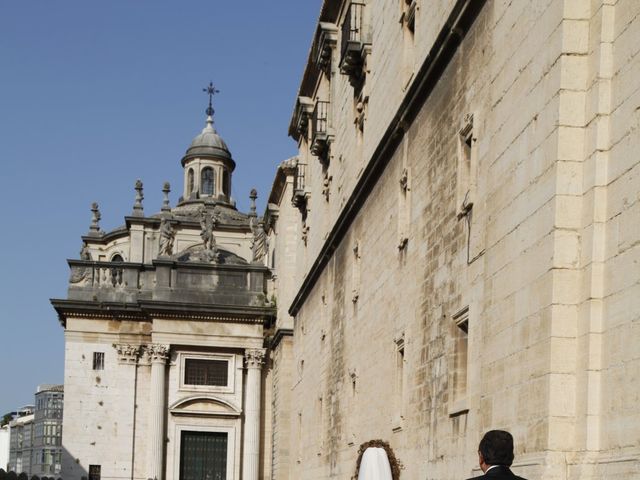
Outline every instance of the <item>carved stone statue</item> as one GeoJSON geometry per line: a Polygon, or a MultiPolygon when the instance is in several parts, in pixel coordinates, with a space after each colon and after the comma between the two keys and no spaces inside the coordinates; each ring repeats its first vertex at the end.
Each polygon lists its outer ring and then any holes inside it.
{"type": "Polygon", "coordinates": [[[170,221],[169,222],[166,218],[162,218],[160,228],[160,243],[158,256],[171,256],[173,253],[173,248],[175,236],[175,231],[170,221]]]}
{"type": "Polygon", "coordinates": [[[89,261],[93,260],[92,259],[91,255],[90,250],[87,243],[83,241],[82,247],[80,251],[80,260],[89,261]]]}
{"type": "MultiPolygon", "coordinates": [[[[70,280],[69,278],[70,283],[76,284],[82,282],[90,277],[92,271],[92,267],[78,266],[73,266],[71,270],[70,280]]],[[[80,260],[87,261],[91,261],[92,259],[90,251],[87,243],[83,241],[82,247],[80,251],[80,260]]]]}
{"type": "Polygon", "coordinates": [[[260,219],[257,224],[257,225],[253,227],[253,233],[254,235],[252,249],[253,258],[253,262],[262,262],[264,258],[267,253],[268,247],[268,241],[266,233],[264,227],[264,223],[262,219],[260,219]]]}
{"type": "Polygon", "coordinates": [[[218,251],[216,240],[213,231],[218,222],[216,217],[209,213],[206,208],[202,207],[200,211],[201,237],[203,241],[204,249],[209,260],[216,260],[218,251]]]}

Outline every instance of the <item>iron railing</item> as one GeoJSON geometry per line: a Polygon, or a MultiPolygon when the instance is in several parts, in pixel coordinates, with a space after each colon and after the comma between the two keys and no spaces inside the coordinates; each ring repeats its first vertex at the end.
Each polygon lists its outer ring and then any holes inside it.
{"type": "Polygon", "coordinates": [[[317,101],[312,115],[312,129],[313,141],[318,136],[322,137],[328,133],[329,101],[317,101]]]}
{"type": "Polygon", "coordinates": [[[350,44],[354,43],[359,44],[364,43],[363,32],[363,17],[365,4],[360,2],[351,2],[348,9],[342,26],[341,37],[341,56],[343,58],[350,44]]]}

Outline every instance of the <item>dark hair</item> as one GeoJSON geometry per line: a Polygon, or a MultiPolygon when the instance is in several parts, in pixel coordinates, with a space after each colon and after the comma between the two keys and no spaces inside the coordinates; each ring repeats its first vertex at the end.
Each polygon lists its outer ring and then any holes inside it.
{"type": "Polygon", "coordinates": [[[479,445],[479,450],[483,457],[486,464],[491,465],[502,465],[509,466],[513,463],[514,455],[513,437],[509,432],[501,430],[491,430],[484,435],[479,445]]]}
{"type": "Polygon", "coordinates": [[[399,480],[400,476],[400,471],[403,467],[402,463],[397,459],[389,443],[380,439],[376,439],[364,443],[359,447],[357,460],[356,463],[356,467],[355,476],[351,479],[357,479],[359,475],[359,472],[363,455],[367,448],[373,447],[376,448],[383,448],[387,455],[390,465],[393,480],[399,480]]]}

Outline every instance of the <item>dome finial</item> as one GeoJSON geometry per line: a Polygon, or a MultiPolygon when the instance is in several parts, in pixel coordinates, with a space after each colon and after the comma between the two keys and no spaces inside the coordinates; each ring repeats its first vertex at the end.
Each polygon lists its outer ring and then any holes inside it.
{"type": "Polygon", "coordinates": [[[214,110],[212,106],[212,99],[215,94],[219,93],[219,90],[215,88],[211,81],[207,87],[202,90],[209,95],[209,100],[208,107],[205,111],[207,115],[207,124],[211,124],[213,121],[214,110]]]}

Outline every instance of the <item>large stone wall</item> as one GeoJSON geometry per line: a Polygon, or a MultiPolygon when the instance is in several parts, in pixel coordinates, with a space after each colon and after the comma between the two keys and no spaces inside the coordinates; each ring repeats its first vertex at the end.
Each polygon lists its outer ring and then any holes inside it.
{"type": "MultiPolygon", "coordinates": [[[[591,2],[549,0],[504,2],[488,0],[389,159],[388,164],[307,293],[295,317],[291,411],[290,478],[347,478],[354,473],[358,445],[373,438],[387,439],[404,465],[402,479],[462,478],[478,472],[476,450],[482,432],[496,427],[511,430],[516,440],[516,472],[534,478],[634,478],[639,464],[637,388],[640,363],[637,322],[638,190],[638,137],[640,8],[633,1],[591,2]],[[472,160],[477,167],[471,212],[461,216],[461,135],[467,114],[472,114],[472,160]],[[458,320],[468,306],[468,346],[466,371],[461,366],[458,320]],[[406,171],[407,191],[400,185],[406,171]]],[[[407,46],[397,2],[390,0],[370,4],[373,39],[365,88],[369,95],[367,119],[361,139],[352,122],[353,90],[336,70],[317,87],[333,92],[332,121],[336,133],[328,174],[333,180],[328,201],[321,195],[325,174],[302,140],[300,156],[308,165],[307,185],[311,195],[308,244],[299,246],[297,278],[304,280],[407,90],[407,46]]],[[[419,2],[411,58],[417,71],[456,1],[419,2]]]]}

